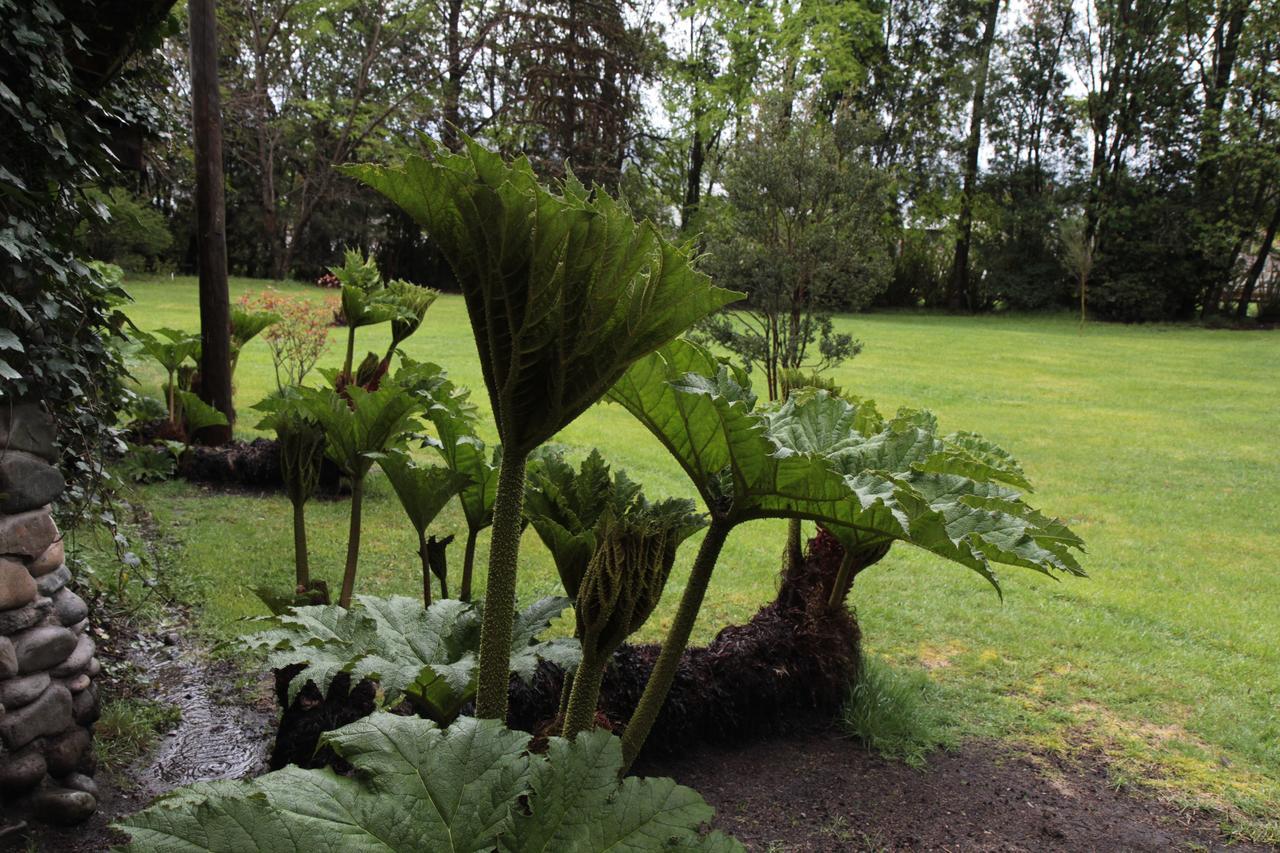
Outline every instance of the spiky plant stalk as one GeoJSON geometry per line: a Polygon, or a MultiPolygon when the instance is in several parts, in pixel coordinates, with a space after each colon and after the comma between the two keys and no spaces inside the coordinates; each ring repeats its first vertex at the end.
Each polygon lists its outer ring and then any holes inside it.
{"type": "Polygon", "coordinates": [[[293,526],[295,553],[295,580],[297,593],[305,592],[310,587],[309,559],[305,521],[305,502],[296,500],[293,504],[293,526]]]}
{"type": "Polygon", "coordinates": [[[709,584],[712,573],[733,524],[713,517],[696,555],[685,590],[675,616],[641,697],[626,728],[622,741],[624,772],[636,758],[656,720],[675,678],[680,658],[686,648],[709,584]]]}
{"type": "Polygon", "coordinates": [[[482,624],[480,658],[477,680],[476,716],[483,719],[505,720],[508,706],[509,659],[513,628],[519,546],[521,537],[525,474],[527,455],[509,451],[503,457],[499,472],[493,517],[487,578],[486,599],[482,624]]]}
{"type": "Polygon", "coordinates": [[[425,529],[418,532],[419,544],[419,554],[421,562],[423,590],[423,602],[425,608],[430,608],[432,601],[432,592],[430,564],[430,557],[428,549],[426,532],[425,529]]]}
{"type": "Polygon", "coordinates": [[[364,485],[364,475],[362,473],[352,477],[352,491],[347,556],[338,606],[349,608],[353,593],[355,580],[357,573],[361,531],[361,519],[364,485]]]}
{"type": "Polygon", "coordinates": [[[474,527],[469,526],[465,546],[459,599],[465,602],[470,602],[472,593],[472,580],[476,547],[479,531],[474,527]]]}
{"type": "Polygon", "coordinates": [[[833,608],[841,606],[848,596],[854,579],[858,573],[876,563],[888,553],[891,542],[880,541],[854,548],[846,547],[828,599],[828,605],[833,608]]]}

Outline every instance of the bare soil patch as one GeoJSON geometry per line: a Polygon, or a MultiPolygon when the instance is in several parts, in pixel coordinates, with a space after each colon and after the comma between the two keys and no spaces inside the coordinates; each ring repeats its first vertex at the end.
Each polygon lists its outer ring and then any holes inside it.
{"type": "Polygon", "coordinates": [[[1068,851],[1273,850],[1226,838],[1213,814],[1182,811],[1150,797],[1118,788],[1109,780],[1105,758],[1094,754],[1072,759],[1016,752],[1006,745],[978,742],[931,754],[926,768],[918,770],[883,758],[830,731],[815,731],[737,747],[707,747],[677,759],[650,762],[636,770],[645,775],[669,775],[699,791],[717,811],[716,826],[738,837],[752,851],[852,851],[875,850],[964,851],[1068,851]]]}

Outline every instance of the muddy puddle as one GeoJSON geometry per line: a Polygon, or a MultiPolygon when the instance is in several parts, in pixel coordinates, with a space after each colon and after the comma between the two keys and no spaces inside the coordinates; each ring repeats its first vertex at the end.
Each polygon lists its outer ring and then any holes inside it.
{"type": "Polygon", "coordinates": [[[137,783],[136,795],[145,800],[195,782],[245,778],[265,773],[267,752],[274,728],[273,716],[246,702],[233,686],[234,669],[229,663],[210,660],[206,650],[185,640],[175,633],[168,633],[163,639],[132,650],[129,656],[147,696],[180,709],[181,718],[175,727],[161,737],[154,749],[131,768],[127,775],[137,783]]]}

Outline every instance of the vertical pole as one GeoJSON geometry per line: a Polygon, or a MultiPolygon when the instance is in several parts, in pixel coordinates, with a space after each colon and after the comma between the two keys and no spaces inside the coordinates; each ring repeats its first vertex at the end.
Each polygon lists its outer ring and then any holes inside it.
{"type": "MultiPolygon", "coordinates": [[[[228,424],[234,422],[231,381],[230,318],[227,272],[222,131],[217,69],[218,54],[215,0],[189,0],[191,87],[194,138],[193,142],[196,178],[197,241],[199,272],[199,302],[202,344],[199,397],[227,416],[228,424]]],[[[231,440],[231,429],[230,425],[206,428],[199,437],[203,443],[218,445],[231,440]]]]}

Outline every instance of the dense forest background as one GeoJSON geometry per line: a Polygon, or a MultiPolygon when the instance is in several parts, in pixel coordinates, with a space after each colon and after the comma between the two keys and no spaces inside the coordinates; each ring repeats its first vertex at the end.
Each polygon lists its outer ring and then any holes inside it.
{"type": "MultiPolygon", "coordinates": [[[[549,178],[572,172],[624,197],[633,211],[698,242],[714,275],[754,294],[782,282],[833,310],[918,306],[970,311],[1079,307],[1083,289],[1093,316],[1128,321],[1184,319],[1221,313],[1280,315],[1279,263],[1272,259],[1280,213],[1280,3],[1243,0],[708,0],[661,2],[629,0],[225,0],[219,3],[229,258],[232,272],[250,276],[315,278],[349,246],[375,252],[385,273],[448,289],[449,274],[408,218],[332,168],[350,161],[390,161],[423,148],[422,134],[456,147],[466,135],[511,154],[523,153],[549,178]]],[[[190,272],[195,260],[187,37],[179,8],[164,49],[133,70],[138,123],[156,129],[128,153],[133,169],[98,191],[112,219],[82,228],[88,253],[135,270],[190,272]]]]}

